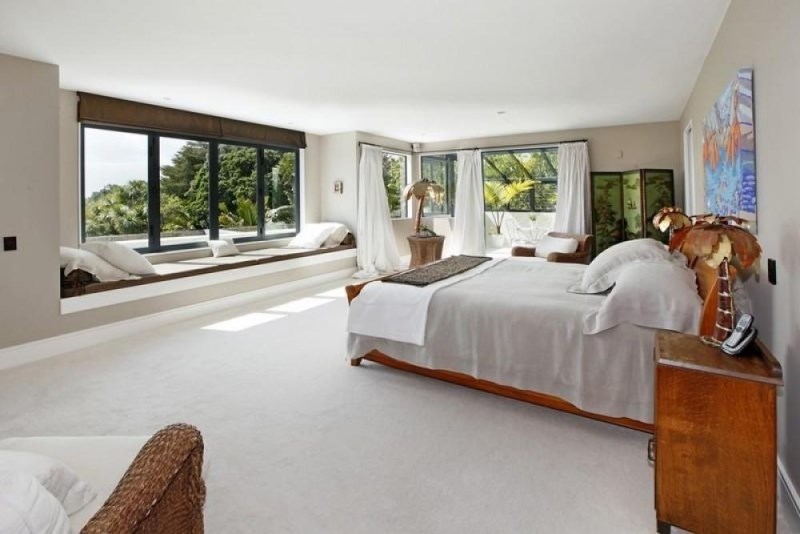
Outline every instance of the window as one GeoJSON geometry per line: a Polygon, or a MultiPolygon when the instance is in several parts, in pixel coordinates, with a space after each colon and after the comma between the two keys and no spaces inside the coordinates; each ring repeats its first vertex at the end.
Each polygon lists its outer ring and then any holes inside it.
{"type": "Polygon", "coordinates": [[[148,246],[148,135],[108,130],[86,129],[83,139],[83,208],[85,240],[113,240],[137,248],[148,246]]]}
{"type": "Polygon", "coordinates": [[[161,137],[159,150],[160,186],[160,245],[184,245],[190,243],[204,243],[208,238],[209,226],[209,211],[208,207],[209,189],[209,168],[208,163],[209,143],[165,137],[161,137]]]}
{"type": "Polygon", "coordinates": [[[237,242],[287,237],[296,234],[299,200],[299,150],[248,144],[228,143],[203,138],[184,139],[152,132],[127,131],[123,129],[82,125],[83,240],[115,240],[144,252],[205,246],[207,239],[230,238],[237,242]]]}
{"type": "Polygon", "coordinates": [[[295,222],[299,216],[296,201],[298,193],[298,154],[296,150],[274,149],[263,149],[266,174],[266,227],[265,231],[266,235],[280,235],[296,229],[295,222]]]}
{"type": "Polygon", "coordinates": [[[557,195],[558,148],[543,148],[515,149],[483,152],[482,156],[484,181],[508,183],[529,180],[536,182],[533,188],[514,197],[507,207],[507,211],[516,212],[546,213],[555,211],[557,195]]]}
{"type": "Polygon", "coordinates": [[[457,155],[454,153],[447,154],[425,155],[421,156],[421,177],[435,182],[442,186],[445,190],[445,195],[441,203],[434,202],[431,198],[425,201],[424,210],[424,215],[454,215],[454,209],[457,172],[456,169],[457,155]]]}
{"type": "Polygon", "coordinates": [[[256,148],[227,144],[220,144],[218,151],[218,211],[219,237],[223,239],[250,238],[258,236],[259,217],[258,200],[259,195],[258,178],[258,152],[256,148]]]}
{"type": "Polygon", "coordinates": [[[406,155],[388,152],[383,152],[383,176],[388,198],[390,214],[391,218],[402,218],[411,216],[408,207],[408,202],[404,201],[401,196],[404,188],[408,183],[408,156],[406,155]]]}

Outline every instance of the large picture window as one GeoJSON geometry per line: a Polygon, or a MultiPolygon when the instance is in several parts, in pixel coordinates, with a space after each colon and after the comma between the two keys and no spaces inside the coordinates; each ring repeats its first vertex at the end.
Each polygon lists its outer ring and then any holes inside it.
{"type": "Polygon", "coordinates": [[[237,242],[295,236],[299,202],[298,149],[242,144],[200,138],[184,139],[155,133],[82,125],[82,156],[83,240],[113,240],[145,252],[204,246],[209,239],[228,238],[237,242]]]}
{"type": "Polygon", "coordinates": [[[421,177],[439,184],[444,188],[445,194],[440,202],[436,202],[432,199],[427,198],[423,207],[425,216],[448,215],[454,215],[454,209],[457,174],[457,155],[453,153],[425,155],[420,157],[421,169],[421,177]]]}
{"type": "Polygon", "coordinates": [[[388,199],[391,218],[404,218],[410,216],[408,206],[408,202],[404,201],[401,196],[404,189],[408,182],[408,155],[389,152],[383,152],[383,176],[388,199]]]}

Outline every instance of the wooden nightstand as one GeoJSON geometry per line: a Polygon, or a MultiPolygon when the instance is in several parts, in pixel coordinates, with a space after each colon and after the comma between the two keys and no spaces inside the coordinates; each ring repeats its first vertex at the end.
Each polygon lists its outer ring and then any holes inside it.
{"type": "Polygon", "coordinates": [[[655,447],[650,453],[655,462],[655,490],[658,533],[669,533],[673,525],[699,534],[774,533],[776,526],[776,387],[782,385],[781,365],[760,342],[752,344],[742,355],[733,357],[702,343],[698,337],[668,332],[659,332],[656,342],[655,447]]]}
{"type": "Polygon", "coordinates": [[[442,256],[443,245],[445,237],[441,236],[424,237],[408,236],[407,238],[411,254],[410,267],[416,267],[440,260],[442,256]]]}

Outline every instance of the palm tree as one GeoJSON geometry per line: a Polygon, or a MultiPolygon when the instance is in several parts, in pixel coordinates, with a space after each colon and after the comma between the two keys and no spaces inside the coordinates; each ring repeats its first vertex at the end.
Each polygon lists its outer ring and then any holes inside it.
{"type": "Polygon", "coordinates": [[[485,204],[490,212],[490,217],[498,235],[500,234],[503,220],[508,207],[512,200],[520,194],[530,190],[536,185],[533,180],[527,179],[525,180],[516,180],[507,182],[495,181],[488,181],[484,182],[484,192],[485,204]]]}

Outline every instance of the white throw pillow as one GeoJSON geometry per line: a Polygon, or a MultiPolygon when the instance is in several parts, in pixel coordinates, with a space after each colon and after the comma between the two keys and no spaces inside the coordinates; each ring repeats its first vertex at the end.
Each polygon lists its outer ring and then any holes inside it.
{"type": "Polygon", "coordinates": [[[596,334],[626,322],[644,327],[670,330],[691,334],[698,334],[703,302],[697,293],[696,278],[694,271],[675,262],[647,261],[640,261],[629,264],[621,271],[614,287],[599,309],[587,313],[584,317],[583,334],[596,334]]]}
{"type": "Polygon", "coordinates": [[[544,237],[536,244],[534,254],[535,257],[546,258],[549,254],[554,252],[563,253],[574,253],[578,247],[578,241],[573,238],[568,238],[549,236],[550,235],[544,237]]]}
{"type": "Polygon", "coordinates": [[[32,475],[18,472],[0,471],[0,531],[4,534],[69,534],[71,529],[68,517],[64,509],[55,497],[48,492],[32,475]]]}
{"type": "Polygon", "coordinates": [[[290,242],[286,248],[304,248],[313,249],[320,248],[333,233],[336,229],[336,223],[315,223],[304,225],[302,229],[290,242]]]}
{"type": "Polygon", "coordinates": [[[214,257],[223,257],[227,256],[238,255],[240,252],[237,246],[232,241],[224,240],[209,240],[208,243],[214,257]]]}
{"type": "Polygon", "coordinates": [[[628,241],[617,244],[601,252],[586,269],[580,282],[569,288],[569,292],[592,294],[605,292],[613,286],[622,268],[635,261],[671,261],[672,257],[663,244],[653,239],[646,238],[628,241]]]}
{"type": "Polygon", "coordinates": [[[339,246],[348,234],[349,230],[344,224],[338,223],[325,223],[334,225],[334,229],[330,236],[324,241],[323,246],[327,247],[339,246]]]}
{"type": "Polygon", "coordinates": [[[80,250],[76,248],[66,247],[61,246],[60,249],[60,267],[66,267],[69,263],[69,262],[74,260],[80,255],[80,250]]]}
{"type": "Polygon", "coordinates": [[[0,450],[0,471],[8,471],[19,472],[33,475],[45,489],[58,499],[68,515],[72,515],[84,507],[96,497],[96,492],[63,463],[47,456],[31,452],[22,451],[0,450]]]}
{"type": "Polygon", "coordinates": [[[137,279],[138,277],[122,270],[117,268],[93,253],[86,250],[79,250],[77,256],[65,266],[65,276],[73,271],[78,269],[91,273],[99,282],[104,282],[133,279],[137,279]]]}
{"type": "Polygon", "coordinates": [[[81,249],[95,254],[117,268],[128,273],[143,276],[156,274],[155,268],[144,256],[132,249],[119,243],[111,241],[92,241],[81,244],[81,249]]]}

